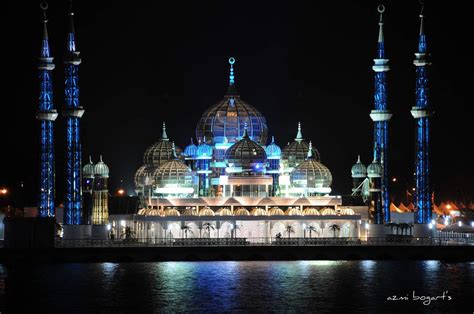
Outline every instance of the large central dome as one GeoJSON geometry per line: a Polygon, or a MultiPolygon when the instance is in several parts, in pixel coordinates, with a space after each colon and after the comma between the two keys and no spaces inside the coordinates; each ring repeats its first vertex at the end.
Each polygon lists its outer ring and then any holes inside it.
{"type": "Polygon", "coordinates": [[[214,144],[217,143],[236,143],[244,132],[244,125],[247,125],[247,131],[250,139],[262,145],[265,145],[268,133],[267,123],[264,117],[256,108],[242,100],[235,89],[234,81],[233,66],[235,59],[230,57],[229,62],[231,64],[230,73],[230,78],[228,91],[223,100],[208,109],[202,116],[196,127],[196,135],[199,140],[214,144]]]}

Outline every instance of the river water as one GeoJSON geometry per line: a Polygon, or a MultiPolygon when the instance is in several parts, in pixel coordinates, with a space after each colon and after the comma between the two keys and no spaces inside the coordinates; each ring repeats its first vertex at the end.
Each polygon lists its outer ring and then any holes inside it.
{"type": "Polygon", "coordinates": [[[53,313],[142,313],[165,312],[285,312],[382,313],[404,311],[474,313],[474,263],[445,263],[438,261],[367,261],[329,261],[183,262],[54,264],[4,266],[0,271],[4,276],[3,290],[0,289],[1,312],[34,313],[42,312],[53,313]],[[425,300],[428,296],[434,298],[438,300],[425,300]]]}

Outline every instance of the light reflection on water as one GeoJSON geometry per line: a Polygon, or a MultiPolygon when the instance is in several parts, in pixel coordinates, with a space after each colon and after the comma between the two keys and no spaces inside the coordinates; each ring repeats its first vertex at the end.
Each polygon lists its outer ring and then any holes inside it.
{"type": "Polygon", "coordinates": [[[215,262],[114,263],[82,264],[51,264],[31,266],[21,265],[7,268],[6,299],[8,309],[23,312],[51,311],[72,313],[79,312],[112,312],[116,313],[206,311],[276,311],[311,311],[356,310],[378,312],[384,310],[394,311],[407,309],[428,310],[422,303],[411,302],[390,302],[385,299],[392,295],[405,296],[414,290],[419,294],[437,296],[447,289],[454,299],[451,303],[441,301],[430,305],[429,310],[460,310],[470,306],[473,295],[474,273],[474,263],[460,263],[448,264],[437,261],[406,261],[361,261],[215,262]],[[28,296],[29,303],[17,296],[28,296]]]}

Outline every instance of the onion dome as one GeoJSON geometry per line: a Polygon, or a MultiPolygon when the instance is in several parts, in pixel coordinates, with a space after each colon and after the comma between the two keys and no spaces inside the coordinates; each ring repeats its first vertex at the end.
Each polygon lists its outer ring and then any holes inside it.
{"type": "Polygon", "coordinates": [[[154,172],[156,168],[152,167],[147,167],[146,165],[142,165],[136,172],[134,177],[135,185],[138,189],[144,186],[152,185],[154,182],[153,172],[154,172]]]}
{"type": "Polygon", "coordinates": [[[281,155],[281,148],[276,144],[274,140],[274,136],[272,136],[272,141],[265,149],[266,154],[268,159],[279,159],[281,155]]]}
{"type": "Polygon", "coordinates": [[[367,175],[369,178],[373,178],[382,177],[383,170],[381,165],[377,160],[375,157],[373,161],[367,168],[367,175]]]}
{"type": "Polygon", "coordinates": [[[267,157],[264,148],[254,141],[250,139],[246,128],[244,128],[244,133],[242,139],[236,143],[231,146],[225,153],[225,158],[228,164],[234,167],[242,167],[242,169],[252,169],[256,170],[260,169],[264,170],[264,165],[266,162],[267,157]]]}
{"type": "Polygon", "coordinates": [[[205,136],[202,143],[201,141],[199,145],[197,148],[197,157],[201,158],[205,158],[212,157],[213,151],[213,150],[212,146],[206,143],[206,139],[205,136]]]}
{"type": "Polygon", "coordinates": [[[256,108],[242,100],[238,94],[235,87],[235,78],[233,70],[234,58],[229,58],[230,67],[229,86],[227,93],[222,100],[205,111],[196,127],[196,135],[198,139],[202,139],[207,138],[208,144],[223,143],[234,143],[238,141],[240,136],[243,132],[244,124],[247,122],[249,137],[253,140],[262,145],[266,143],[268,131],[267,124],[265,118],[256,108]]]}
{"type": "Polygon", "coordinates": [[[100,159],[98,163],[94,166],[94,175],[96,176],[100,176],[106,178],[110,177],[109,176],[109,170],[108,166],[104,163],[102,159],[102,155],[100,155],[100,159]]]}
{"type": "Polygon", "coordinates": [[[191,141],[190,143],[185,149],[183,154],[187,157],[193,157],[197,156],[198,146],[197,146],[193,143],[193,139],[191,137],[191,141]]]}
{"type": "Polygon", "coordinates": [[[321,193],[323,194],[328,193],[331,191],[330,187],[332,183],[332,175],[329,169],[324,165],[316,160],[313,155],[313,151],[311,141],[309,144],[306,160],[298,165],[293,171],[290,176],[291,184],[296,188],[301,188],[306,191],[310,193],[321,193]]]}
{"type": "MultiPolygon", "coordinates": [[[[163,121],[163,127],[162,136],[160,140],[149,146],[146,150],[144,154],[144,160],[143,158],[144,164],[148,167],[153,167],[157,168],[164,162],[169,160],[173,158],[172,146],[167,135],[166,130],[166,126],[163,121]]],[[[183,151],[179,147],[175,147],[176,153],[179,157],[183,151]]]]}
{"type": "MultiPolygon", "coordinates": [[[[288,144],[282,151],[281,159],[288,161],[288,167],[295,167],[305,160],[308,152],[309,146],[307,142],[303,139],[301,128],[301,124],[299,121],[298,126],[298,130],[297,135],[294,141],[288,144]]],[[[318,150],[312,147],[312,154],[316,161],[320,161],[320,156],[318,150]]]]}
{"type": "Polygon", "coordinates": [[[367,169],[365,165],[361,163],[360,156],[359,154],[357,162],[352,166],[351,170],[352,178],[365,178],[367,175],[367,169]]]}
{"type": "Polygon", "coordinates": [[[175,194],[185,193],[186,195],[193,192],[187,189],[191,188],[192,191],[192,181],[193,179],[191,169],[181,161],[178,158],[176,154],[174,143],[172,143],[172,159],[165,162],[154,171],[153,176],[157,185],[158,189],[157,188],[158,193],[175,194]]]}
{"type": "Polygon", "coordinates": [[[84,178],[93,178],[94,176],[94,164],[93,164],[91,156],[89,156],[89,163],[84,166],[82,170],[82,174],[84,178]]]}

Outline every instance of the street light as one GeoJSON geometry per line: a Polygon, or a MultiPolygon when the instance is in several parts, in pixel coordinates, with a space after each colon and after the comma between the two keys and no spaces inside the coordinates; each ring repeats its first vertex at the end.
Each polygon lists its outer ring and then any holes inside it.
{"type": "Polygon", "coordinates": [[[118,192],[118,194],[122,196],[123,195],[125,191],[123,189],[119,189],[118,192]]]}
{"type": "Polygon", "coordinates": [[[8,191],[6,188],[2,188],[1,190],[0,188],[0,194],[5,195],[9,192],[8,191]]]}

